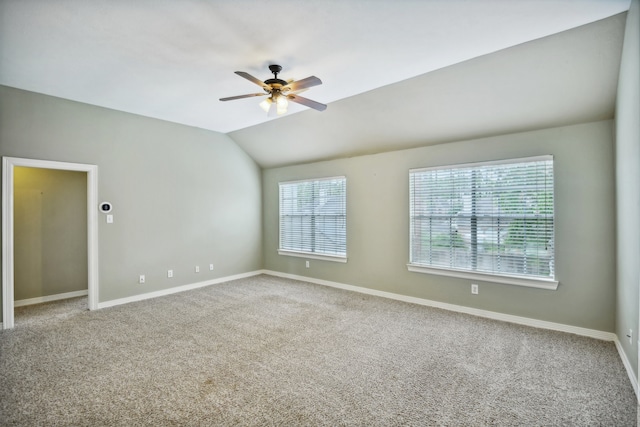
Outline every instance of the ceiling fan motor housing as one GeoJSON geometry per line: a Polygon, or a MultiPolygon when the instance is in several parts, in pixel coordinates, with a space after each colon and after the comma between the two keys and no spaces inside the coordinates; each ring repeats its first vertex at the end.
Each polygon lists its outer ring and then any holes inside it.
{"type": "Polygon", "coordinates": [[[278,72],[279,74],[282,69],[283,68],[279,65],[269,65],[269,67],[270,71],[274,74],[274,78],[272,79],[265,80],[264,83],[268,85],[272,86],[273,89],[279,89],[282,87],[287,85],[287,82],[283,80],[277,78],[278,72]]]}

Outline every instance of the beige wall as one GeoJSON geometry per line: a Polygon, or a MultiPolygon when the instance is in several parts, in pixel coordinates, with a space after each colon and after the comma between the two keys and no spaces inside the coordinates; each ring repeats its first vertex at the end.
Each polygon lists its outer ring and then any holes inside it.
{"type": "Polygon", "coordinates": [[[15,167],[14,175],[14,300],[20,300],[53,295],[87,289],[87,173],[80,172],[20,167],[15,167]]]}
{"type": "Polygon", "coordinates": [[[640,332],[639,319],[640,251],[640,1],[633,0],[627,19],[620,71],[615,121],[616,125],[616,180],[617,202],[617,313],[616,332],[623,349],[637,376],[638,372],[638,347],[637,340],[640,332]],[[629,329],[633,330],[634,339],[631,345],[627,338],[629,329]]]}
{"type": "Polygon", "coordinates": [[[103,214],[99,215],[98,240],[99,262],[99,301],[103,302],[256,270],[262,268],[261,245],[261,172],[256,163],[226,135],[52,97],[0,86],[0,155],[25,158],[98,165],[98,200],[113,203],[114,224],[106,224],[103,214]],[[146,274],[146,284],[137,283],[140,274],[146,274]],[[173,279],[167,279],[167,271],[170,267],[175,273],[173,279]],[[195,264],[201,267],[201,273],[194,273],[195,264]],[[211,273],[207,267],[214,262],[215,270],[211,273]]]}
{"type": "Polygon", "coordinates": [[[394,152],[263,170],[264,256],[266,269],[311,277],[470,307],[604,331],[615,331],[615,200],[612,121],[592,123],[446,144],[394,152]],[[470,280],[408,272],[406,266],[409,260],[409,203],[408,170],[413,168],[533,156],[553,154],[555,162],[556,231],[556,268],[560,286],[553,291],[484,282],[480,282],[480,293],[476,297],[470,293],[470,280]],[[347,242],[348,262],[344,264],[326,261],[311,260],[309,269],[305,268],[305,259],[278,255],[278,182],[338,175],[347,176],[347,242]]]}

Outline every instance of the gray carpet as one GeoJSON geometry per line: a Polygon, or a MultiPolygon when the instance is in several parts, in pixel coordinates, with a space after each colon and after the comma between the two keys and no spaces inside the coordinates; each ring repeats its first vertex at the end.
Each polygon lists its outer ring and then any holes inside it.
{"type": "Polygon", "coordinates": [[[265,425],[269,426],[324,425],[390,426],[407,425],[481,426],[485,425],[524,426],[636,426],[636,398],[613,343],[563,333],[546,331],[264,275],[94,312],[86,311],[86,299],[71,300],[69,310],[51,308],[62,306],[47,303],[29,315],[29,306],[17,311],[15,330],[0,332],[0,421],[1,425],[57,426],[265,425]]]}

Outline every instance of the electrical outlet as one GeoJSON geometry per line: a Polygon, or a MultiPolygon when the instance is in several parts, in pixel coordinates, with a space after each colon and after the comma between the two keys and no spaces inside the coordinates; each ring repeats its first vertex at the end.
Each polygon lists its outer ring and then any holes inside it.
{"type": "Polygon", "coordinates": [[[214,270],[214,264],[209,264],[209,270],[212,271],[214,270]]]}
{"type": "Polygon", "coordinates": [[[471,284],[471,293],[477,295],[479,292],[479,288],[477,284],[471,284]]]}
{"type": "Polygon", "coordinates": [[[144,284],[145,282],[145,275],[140,275],[139,278],[139,284],[144,284]]]}
{"type": "Polygon", "coordinates": [[[113,216],[112,214],[108,214],[107,216],[106,214],[106,222],[110,224],[113,223],[113,216]]]}
{"type": "Polygon", "coordinates": [[[306,264],[306,268],[309,268],[310,267],[310,263],[307,259],[306,264]]]}
{"type": "Polygon", "coordinates": [[[172,278],[173,276],[173,270],[168,270],[167,275],[168,278],[172,278]]]}
{"type": "Polygon", "coordinates": [[[195,268],[195,272],[198,273],[200,272],[200,270],[199,266],[196,265],[195,268]]]}

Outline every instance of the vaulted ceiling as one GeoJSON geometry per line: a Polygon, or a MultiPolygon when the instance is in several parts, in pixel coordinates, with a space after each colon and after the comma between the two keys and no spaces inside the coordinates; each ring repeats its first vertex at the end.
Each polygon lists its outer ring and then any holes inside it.
{"type": "Polygon", "coordinates": [[[0,84],[228,134],[263,167],[268,167],[413,147],[474,137],[527,130],[609,118],[613,117],[625,12],[629,8],[630,0],[510,0],[393,0],[258,1],[186,0],[0,0],[0,84]],[[315,74],[325,83],[307,91],[302,95],[330,106],[322,113],[293,104],[285,116],[269,119],[258,106],[259,97],[220,103],[219,97],[259,92],[260,88],[232,73],[240,69],[263,80],[271,77],[266,66],[275,63],[284,66],[280,78],[297,80],[315,74]]]}

